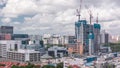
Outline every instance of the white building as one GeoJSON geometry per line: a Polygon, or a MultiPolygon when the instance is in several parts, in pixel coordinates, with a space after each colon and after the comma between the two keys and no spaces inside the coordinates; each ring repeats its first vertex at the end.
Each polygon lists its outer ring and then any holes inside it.
{"type": "Polygon", "coordinates": [[[40,57],[41,55],[39,51],[32,50],[24,49],[20,49],[17,51],[8,51],[7,54],[7,58],[13,60],[24,62],[29,61],[31,62],[36,61],[40,61],[40,57]]]}
{"type": "Polygon", "coordinates": [[[51,44],[55,45],[62,44],[63,45],[68,44],[68,36],[62,36],[54,34],[55,35],[44,35],[43,38],[44,44],[51,44]]]}
{"type": "Polygon", "coordinates": [[[49,34],[44,34],[43,37],[44,44],[49,44],[51,42],[50,39],[51,35],[49,34]]]}
{"type": "Polygon", "coordinates": [[[29,35],[29,39],[32,40],[42,40],[42,36],[40,35],[29,35]]]}
{"type": "Polygon", "coordinates": [[[52,44],[59,44],[59,40],[60,42],[59,37],[61,36],[57,35],[53,35],[51,38],[52,40],[52,44]]]}
{"type": "Polygon", "coordinates": [[[100,39],[100,43],[103,44],[110,42],[109,41],[109,34],[105,32],[105,30],[103,30],[102,32],[101,30],[100,39]]]}
{"type": "Polygon", "coordinates": [[[64,45],[68,44],[68,36],[61,36],[60,39],[60,44],[64,45]]]}
{"type": "Polygon", "coordinates": [[[81,59],[77,58],[64,58],[63,65],[64,67],[62,68],[68,68],[70,66],[74,66],[75,65],[82,68],[85,68],[83,67],[85,62],[84,59],[80,58],[81,59]]]}
{"type": "Polygon", "coordinates": [[[13,60],[24,62],[27,61],[40,61],[40,56],[45,53],[45,49],[42,47],[40,46],[42,45],[36,44],[31,44],[33,43],[29,44],[23,45],[22,46],[21,41],[11,40],[1,40],[0,43],[0,56],[6,58],[13,60]]]}
{"type": "Polygon", "coordinates": [[[8,50],[13,51],[18,51],[16,50],[20,49],[21,41],[9,40],[0,40],[0,55],[1,57],[5,57],[6,59],[7,55],[7,52],[8,50]]]}

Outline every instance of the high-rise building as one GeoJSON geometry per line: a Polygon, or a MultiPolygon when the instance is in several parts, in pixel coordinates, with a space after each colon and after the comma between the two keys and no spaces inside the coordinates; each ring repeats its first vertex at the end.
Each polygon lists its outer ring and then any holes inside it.
{"type": "Polygon", "coordinates": [[[99,42],[100,44],[99,40],[100,42],[100,28],[101,28],[100,24],[95,24],[91,25],[93,24],[88,24],[86,20],[79,20],[79,21],[75,23],[75,34],[77,41],[76,40],[77,44],[79,41],[83,47],[80,48],[83,48],[83,53],[89,53],[89,51],[93,51],[93,53],[97,53],[99,50],[100,46],[99,42]],[[94,36],[94,38],[90,39],[89,36],[90,32],[92,32],[94,36]],[[91,45],[92,47],[89,46],[91,45]],[[91,40],[91,43],[90,42],[91,40]],[[91,49],[93,50],[90,50],[91,49]]]}
{"type": "Polygon", "coordinates": [[[0,40],[11,40],[12,38],[11,39],[11,34],[0,34],[0,40]]]}
{"type": "Polygon", "coordinates": [[[13,26],[0,26],[0,33],[5,34],[13,34],[13,26]]]}
{"type": "Polygon", "coordinates": [[[42,40],[42,36],[40,35],[29,35],[29,39],[32,40],[42,40]]]}
{"type": "Polygon", "coordinates": [[[105,32],[105,30],[103,30],[102,32],[101,30],[100,38],[100,42],[101,44],[105,44],[109,43],[109,34],[105,32]]]}
{"type": "Polygon", "coordinates": [[[29,38],[28,34],[13,34],[12,36],[12,40],[25,40],[29,38]]]}
{"type": "Polygon", "coordinates": [[[93,29],[94,33],[94,52],[97,53],[99,52],[100,48],[100,31],[101,27],[100,24],[96,23],[94,25],[94,31],[93,29]]]}
{"type": "Polygon", "coordinates": [[[60,40],[59,43],[63,45],[67,45],[69,42],[68,43],[68,39],[69,41],[68,36],[60,36],[60,40]]]}
{"type": "MultiPolygon", "coordinates": [[[[84,52],[88,52],[88,43],[89,39],[88,41],[89,37],[88,38],[89,31],[89,27],[92,25],[87,24],[87,21],[85,20],[79,20],[79,21],[75,23],[75,35],[78,43],[79,41],[83,47],[82,47],[84,51],[84,52]]],[[[78,46],[79,46],[79,45],[78,44],[78,46]]],[[[80,48],[80,50],[81,50],[81,49],[80,48]]]]}
{"type": "Polygon", "coordinates": [[[0,40],[11,40],[12,39],[11,35],[13,34],[13,26],[0,26],[0,40]]]}
{"type": "Polygon", "coordinates": [[[70,44],[74,44],[76,40],[75,36],[68,36],[68,43],[70,44]]]}

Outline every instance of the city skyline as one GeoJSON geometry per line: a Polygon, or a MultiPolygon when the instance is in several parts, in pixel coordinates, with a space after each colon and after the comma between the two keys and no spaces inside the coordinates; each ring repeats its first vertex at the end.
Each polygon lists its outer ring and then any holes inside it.
{"type": "MultiPolygon", "coordinates": [[[[79,8],[79,4],[80,4],[79,0],[68,0],[70,1],[64,0],[0,0],[0,18],[1,25],[7,25],[14,26],[15,28],[15,33],[20,33],[37,34],[42,34],[46,33],[55,34],[68,34],[73,35],[74,33],[75,26],[74,25],[77,20],[76,13],[76,9],[79,8]]],[[[85,8],[85,5],[89,6],[88,8],[92,11],[93,17],[93,22],[95,22],[96,21],[97,13],[99,13],[99,22],[102,26],[102,29],[104,29],[108,32],[113,35],[118,35],[120,34],[118,29],[120,28],[119,21],[119,9],[120,11],[119,4],[119,0],[113,0],[115,1],[109,0],[105,0],[107,1],[102,0],[98,1],[99,0],[91,0],[93,1],[87,0],[83,0],[81,17],[83,18],[81,19],[86,19],[89,23],[89,18],[88,9],[85,8]]]]}

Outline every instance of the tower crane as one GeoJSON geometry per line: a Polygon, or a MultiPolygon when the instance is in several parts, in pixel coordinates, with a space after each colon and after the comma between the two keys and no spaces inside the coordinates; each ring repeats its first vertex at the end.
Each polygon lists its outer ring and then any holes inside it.
{"type": "Polygon", "coordinates": [[[98,15],[100,14],[97,13],[96,23],[98,24],[99,19],[98,21],[98,15]]]}
{"type": "Polygon", "coordinates": [[[80,0],[80,6],[77,10],[76,8],[77,15],[75,16],[78,16],[78,20],[80,20],[81,16],[81,10],[82,4],[82,0],[80,0]]]}
{"type": "Polygon", "coordinates": [[[85,7],[87,10],[89,14],[90,24],[91,26],[92,22],[92,18],[93,18],[92,12],[85,4],[85,7]]]}

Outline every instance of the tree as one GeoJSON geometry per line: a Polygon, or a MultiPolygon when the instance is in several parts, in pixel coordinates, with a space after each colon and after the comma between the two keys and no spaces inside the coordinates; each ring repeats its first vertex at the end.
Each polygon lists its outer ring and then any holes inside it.
{"type": "Polygon", "coordinates": [[[68,68],[73,68],[70,66],[68,66],[68,68]]]}
{"type": "Polygon", "coordinates": [[[39,67],[35,67],[35,65],[28,62],[28,65],[26,66],[22,66],[14,65],[10,68],[37,68],[39,67]]]}
{"type": "Polygon", "coordinates": [[[56,67],[57,68],[63,68],[63,61],[62,63],[58,63],[56,67]]]}
{"type": "Polygon", "coordinates": [[[21,68],[18,66],[14,65],[10,68],[21,68]]]}
{"type": "Polygon", "coordinates": [[[35,68],[35,65],[30,63],[27,63],[29,64],[25,67],[28,68],[35,68]]]}
{"type": "Polygon", "coordinates": [[[49,65],[46,65],[42,66],[42,68],[55,68],[55,66],[49,65]]]}

